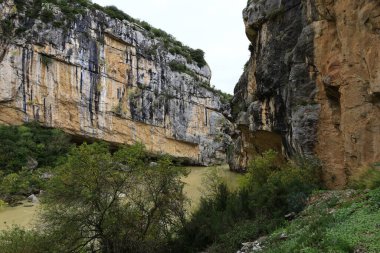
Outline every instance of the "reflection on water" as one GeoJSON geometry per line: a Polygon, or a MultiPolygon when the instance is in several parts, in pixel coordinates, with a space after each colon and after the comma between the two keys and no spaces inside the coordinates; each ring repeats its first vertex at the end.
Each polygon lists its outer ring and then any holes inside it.
{"type": "MultiPolygon", "coordinates": [[[[227,183],[230,189],[234,189],[237,188],[239,180],[242,176],[238,174],[229,171],[228,165],[223,166],[209,167],[188,167],[190,173],[187,177],[182,179],[185,184],[184,191],[187,196],[190,200],[190,210],[194,210],[198,205],[202,196],[207,195],[207,184],[205,181],[212,179],[217,176],[227,183]]],[[[37,215],[38,205],[26,202],[22,205],[15,207],[7,207],[0,209],[0,230],[8,228],[14,225],[17,225],[27,227],[31,227],[37,215]]]]}
{"type": "Polygon", "coordinates": [[[235,173],[230,171],[228,165],[222,165],[224,166],[206,167],[188,167],[190,173],[187,177],[182,180],[185,184],[184,191],[186,195],[190,200],[191,203],[190,210],[194,210],[199,204],[201,197],[208,194],[208,183],[213,180],[217,177],[223,180],[232,191],[237,188],[240,180],[243,176],[240,174],[235,173]]]}

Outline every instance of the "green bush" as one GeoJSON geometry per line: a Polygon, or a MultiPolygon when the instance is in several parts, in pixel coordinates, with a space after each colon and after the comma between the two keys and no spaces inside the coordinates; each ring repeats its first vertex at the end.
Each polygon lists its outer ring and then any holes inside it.
{"type": "Polygon", "coordinates": [[[36,124],[27,124],[22,126],[0,126],[0,194],[0,198],[11,204],[16,202],[32,193],[37,192],[45,187],[45,180],[41,177],[45,172],[49,172],[51,167],[56,166],[67,153],[71,145],[68,137],[59,130],[43,128],[36,124]]]}
{"type": "Polygon", "coordinates": [[[3,20],[1,21],[0,22],[1,34],[6,37],[10,37],[12,35],[14,27],[13,23],[9,20],[3,20]]]}
{"type": "Polygon", "coordinates": [[[12,205],[20,199],[29,195],[32,193],[37,192],[41,189],[44,189],[45,185],[45,181],[41,177],[42,171],[33,172],[25,169],[16,173],[12,173],[2,176],[0,174],[0,197],[8,203],[12,205]]]}
{"type": "Polygon", "coordinates": [[[25,7],[26,1],[24,0],[14,0],[14,2],[16,6],[18,11],[23,11],[25,7]]]}
{"type": "Polygon", "coordinates": [[[43,128],[37,124],[32,123],[20,126],[0,126],[0,169],[6,173],[9,173],[21,171],[23,167],[28,167],[28,161],[34,160],[38,163],[38,167],[54,166],[59,162],[59,158],[67,153],[71,145],[70,142],[70,138],[61,131],[56,129],[43,128]]]}
{"type": "Polygon", "coordinates": [[[47,67],[52,63],[52,59],[48,56],[43,54],[41,54],[41,58],[40,56],[41,62],[42,64],[47,67]]]}
{"type": "Polygon", "coordinates": [[[184,171],[173,166],[171,160],[166,157],[160,157],[155,165],[148,165],[147,154],[143,146],[139,144],[129,147],[120,149],[112,154],[109,150],[109,146],[103,143],[96,143],[89,145],[85,144],[72,149],[66,161],[55,170],[55,175],[48,185],[45,196],[42,200],[45,209],[42,214],[44,233],[53,236],[54,242],[62,251],[73,252],[165,252],[167,241],[172,238],[180,226],[185,216],[184,209],[185,199],[183,193],[183,184],[180,179],[184,171]]]}
{"type": "Polygon", "coordinates": [[[189,69],[188,69],[186,65],[178,62],[177,61],[173,61],[169,63],[169,66],[172,71],[183,73],[187,74],[193,78],[197,81],[199,80],[199,78],[196,73],[189,69]]]}
{"type": "MultiPolygon", "coordinates": [[[[115,6],[105,6],[107,7],[102,7],[101,10],[103,11],[111,17],[117,19],[122,20],[126,20],[131,22],[135,22],[136,20],[132,18],[132,17],[120,10],[115,6]]],[[[96,7],[98,7],[97,5],[96,7]]]]}
{"type": "Polygon", "coordinates": [[[232,252],[238,248],[241,242],[248,240],[253,240],[260,236],[268,233],[284,222],[284,214],[301,211],[305,204],[307,198],[311,192],[319,187],[319,164],[306,159],[300,159],[296,161],[283,164],[277,161],[277,154],[273,151],[269,151],[252,161],[247,175],[240,190],[236,192],[230,192],[224,184],[217,186],[215,194],[209,194],[209,198],[202,199],[199,208],[185,224],[179,235],[177,240],[173,242],[173,252],[195,252],[203,250],[212,245],[207,252],[232,252]]]}
{"type": "Polygon", "coordinates": [[[247,179],[244,186],[251,196],[250,199],[255,200],[250,203],[250,207],[254,210],[260,209],[268,213],[278,212],[279,216],[288,212],[299,212],[303,207],[309,194],[315,189],[319,188],[321,180],[319,167],[318,163],[302,158],[282,166],[277,160],[277,153],[273,151],[266,151],[263,156],[257,158],[252,161],[249,167],[247,179]]]}
{"type": "Polygon", "coordinates": [[[188,71],[188,67],[187,69],[186,65],[180,63],[175,61],[173,61],[169,63],[169,66],[171,70],[177,72],[186,73],[188,71]]]}
{"type": "Polygon", "coordinates": [[[192,59],[196,62],[197,62],[198,66],[198,67],[202,67],[206,65],[207,64],[204,58],[205,53],[201,49],[198,49],[194,50],[190,50],[190,54],[192,59]]]}
{"type": "Polygon", "coordinates": [[[4,201],[0,199],[0,211],[1,209],[2,208],[4,207],[7,206],[7,203],[4,201]]]}
{"type": "Polygon", "coordinates": [[[363,168],[363,170],[356,175],[352,176],[350,180],[350,186],[356,189],[375,189],[380,187],[380,169],[375,166],[377,165],[373,165],[368,168],[363,168]]]}
{"type": "Polygon", "coordinates": [[[18,227],[14,227],[10,230],[0,231],[0,248],[2,253],[58,253],[54,247],[54,243],[48,241],[46,236],[42,234],[35,230],[26,230],[22,228],[18,227]]]}
{"type": "Polygon", "coordinates": [[[49,23],[53,21],[54,19],[54,14],[52,10],[48,9],[43,9],[41,12],[41,20],[45,23],[49,23]]]}

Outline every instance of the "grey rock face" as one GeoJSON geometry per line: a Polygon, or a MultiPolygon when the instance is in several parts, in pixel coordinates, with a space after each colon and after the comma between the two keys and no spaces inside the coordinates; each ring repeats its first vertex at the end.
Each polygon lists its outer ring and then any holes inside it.
{"type": "Polygon", "coordinates": [[[345,186],[351,176],[360,173],[361,168],[375,165],[380,160],[379,101],[377,92],[380,81],[379,66],[380,24],[378,20],[380,9],[380,2],[371,0],[328,0],[251,0],[243,13],[247,35],[251,42],[250,48],[252,55],[236,88],[232,109],[236,129],[234,133],[235,144],[228,153],[231,168],[238,170],[246,167],[249,160],[266,149],[275,149],[286,156],[316,156],[322,163],[322,179],[329,188],[340,188],[345,186]]]}
{"type": "Polygon", "coordinates": [[[278,0],[251,1],[243,12],[247,35],[251,42],[251,57],[240,80],[235,89],[235,94],[232,104],[233,119],[236,124],[235,144],[229,154],[229,162],[232,170],[241,170],[245,168],[249,160],[256,154],[268,148],[276,149],[289,157],[296,154],[305,155],[312,155],[315,139],[320,107],[314,101],[317,90],[315,79],[316,71],[313,65],[313,42],[314,34],[309,22],[313,19],[313,9],[305,1],[297,0],[284,1],[278,0]],[[270,133],[271,138],[265,138],[270,133]]]}
{"type": "MultiPolygon", "coordinates": [[[[184,157],[195,163],[206,165],[225,162],[225,143],[229,139],[220,129],[226,120],[222,113],[225,107],[216,93],[204,86],[209,85],[211,74],[210,68],[206,65],[202,67],[179,54],[171,53],[166,44],[135,23],[113,19],[100,11],[87,9],[85,14],[76,16],[74,21],[62,27],[36,19],[23,19],[24,12],[15,11],[13,1],[7,0],[1,4],[0,18],[1,22],[11,17],[14,28],[22,31],[2,41],[0,45],[0,88],[0,123],[13,124],[35,120],[47,126],[60,128],[69,133],[86,138],[102,139],[111,142],[131,144],[138,141],[144,143],[149,151],[160,153],[167,153],[177,157],[184,157]],[[173,70],[171,64],[185,66],[186,71],[173,70]]],[[[42,7],[52,9],[56,18],[64,15],[59,8],[53,5],[42,7]]]]}

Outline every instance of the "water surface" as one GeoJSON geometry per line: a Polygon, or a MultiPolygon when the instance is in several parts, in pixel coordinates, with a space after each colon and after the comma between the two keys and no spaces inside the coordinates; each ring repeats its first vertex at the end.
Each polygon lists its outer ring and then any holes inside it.
{"type": "Polygon", "coordinates": [[[14,207],[8,207],[0,208],[0,230],[3,230],[11,227],[14,225],[16,225],[24,227],[28,227],[32,226],[33,221],[35,220],[38,208],[38,204],[33,204],[26,201],[22,203],[24,204],[14,207]]]}
{"type": "MultiPolygon", "coordinates": [[[[188,167],[190,174],[181,180],[185,183],[184,191],[190,201],[189,211],[195,210],[199,203],[202,196],[207,196],[210,192],[210,187],[212,186],[212,182],[216,180],[223,180],[228,186],[232,190],[237,188],[239,180],[242,176],[238,174],[229,171],[228,165],[209,167],[188,167]]],[[[15,207],[6,207],[0,209],[0,231],[16,225],[29,228],[33,226],[33,221],[37,219],[38,204],[29,203],[25,201],[22,205],[15,207]]]]}
{"type": "Polygon", "coordinates": [[[184,191],[186,195],[190,200],[191,203],[190,210],[194,210],[199,204],[201,197],[209,195],[214,182],[218,182],[222,181],[226,183],[230,190],[234,190],[238,188],[239,182],[243,176],[243,175],[236,173],[230,171],[228,165],[221,165],[223,166],[205,167],[187,167],[190,171],[189,175],[181,180],[185,183],[184,191]]]}

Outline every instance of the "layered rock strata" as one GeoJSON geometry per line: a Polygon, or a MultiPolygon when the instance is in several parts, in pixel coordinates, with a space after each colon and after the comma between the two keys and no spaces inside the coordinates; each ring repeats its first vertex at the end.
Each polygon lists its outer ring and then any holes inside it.
{"type": "MultiPolygon", "coordinates": [[[[24,13],[17,9],[12,0],[7,0],[0,4],[0,20],[11,27],[12,35],[7,34],[3,24],[0,51],[0,124],[20,124],[24,122],[37,121],[48,127],[58,128],[77,137],[101,139],[110,142],[131,144],[137,142],[143,143],[149,151],[156,153],[165,153],[173,156],[186,158],[195,163],[205,165],[225,162],[224,146],[226,137],[220,129],[227,121],[221,113],[223,107],[220,97],[208,88],[211,72],[207,65],[201,67],[179,54],[170,53],[163,42],[138,25],[131,22],[111,18],[101,11],[87,9],[83,15],[76,15],[74,21],[60,28],[53,22],[43,22],[38,19],[27,19],[27,22],[21,23],[24,13]],[[173,70],[172,64],[185,66],[185,71],[173,70]]],[[[53,5],[43,5],[57,17],[65,15],[53,5]]]]}

